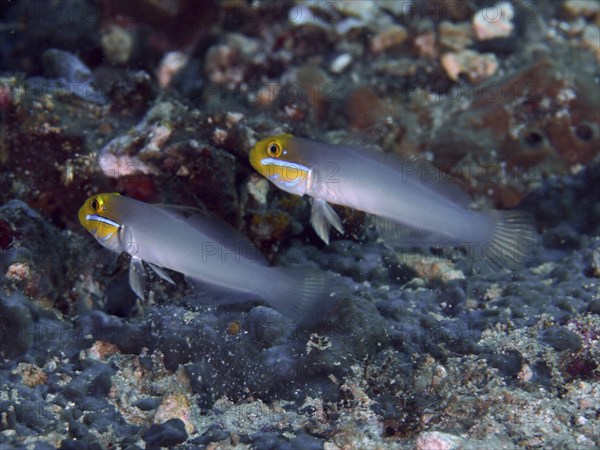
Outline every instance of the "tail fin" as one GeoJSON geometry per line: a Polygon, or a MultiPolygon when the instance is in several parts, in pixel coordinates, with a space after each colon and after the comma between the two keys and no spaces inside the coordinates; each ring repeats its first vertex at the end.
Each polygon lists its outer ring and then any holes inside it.
{"type": "Polygon", "coordinates": [[[494,268],[518,269],[523,267],[527,259],[535,254],[537,249],[537,234],[534,228],[532,217],[527,213],[520,211],[494,211],[490,213],[494,219],[487,241],[482,248],[477,250],[479,254],[477,259],[494,268]]]}
{"type": "Polygon", "coordinates": [[[282,268],[271,268],[274,272],[269,291],[262,296],[273,308],[294,321],[303,325],[311,325],[325,319],[327,315],[338,303],[332,291],[332,284],[328,275],[320,270],[310,269],[282,268]]]}

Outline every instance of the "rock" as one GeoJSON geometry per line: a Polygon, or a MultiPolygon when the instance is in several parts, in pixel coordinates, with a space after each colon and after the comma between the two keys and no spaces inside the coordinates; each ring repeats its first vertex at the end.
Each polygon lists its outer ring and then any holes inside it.
{"type": "Polygon", "coordinates": [[[20,363],[17,367],[13,372],[20,375],[24,384],[29,387],[33,388],[40,385],[46,384],[48,380],[48,375],[40,368],[34,365],[26,363],[20,363]]]}
{"type": "Polygon", "coordinates": [[[157,72],[157,78],[161,86],[165,88],[169,87],[174,77],[185,67],[189,60],[189,56],[184,53],[179,51],[173,51],[167,53],[162,59],[159,65],[159,68],[157,72]]]}
{"type": "Polygon", "coordinates": [[[377,54],[400,47],[404,43],[408,36],[408,33],[405,28],[399,25],[390,25],[375,35],[370,42],[370,48],[373,53],[377,54]]]}
{"type": "Polygon", "coordinates": [[[546,175],[566,172],[572,164],[585,164],[595,158],[600,141],[600,135],[594,122],[600,121],[598,90],[594,87],[591,79],[582,72],[578,75],[564,73],[562,62],[543,58],[539,61],[525,66],[509,75],[490,80],[475,87],[471,93],[461,92],[453,100],[456,105],[465,100],[468,105],[456,109],[436,131],[433,139],[428,139],[427,147],[436,155],[436,163],[443,167],[447,164],[456,166],[456,161],[465,161],[464,171],[457,173],[473,189],[492,198],[497,205],[514,206],[546,175]],[[492,147],[497,156],[492,156],[492,147]],[[479,161],[475,170],[474,161],[479,161]],[[556,114],[560,110],[566,114],[556,114]]]}
{"type": "Polygon", "coordinates": [[[347,98],[345,112],[349,126],[355,129],[363,130],[381,123],[387,110],[385,102],[371,86],[361,86],[354,89],[347,98]]]}
{"type": "Polygon", "coordinates": [[[484,40],[507,37],[511,34],[514,28],[512,21],[514,14],[514,6],[509,2],[501,2],[487,8],[477,11],[473,18],[473,27],[477,40],[484,40]]]}
{"type": "Polygon", "coordinates": [[[460,437],[447,433],[432,431],[434,432],[425,432],[420,434],[417,439],[416,446],[416,450],[453,450],[461,448],[464,440],[460,437]]]}
{"type": "Polygon", "coordinates": [[[467,49],[457,53],[452,52],[446,53],[441,57],[441,64],[450,78],[454,81],[458,81],[460,76],[463,75],[470,81],[474,83],[480,82],[489,78],[496,73],[498,66],[498,62],[495,55],[491,53],[480,54],[472,50],[467,49]]]}
{"type": "Polygon", "coordinates": [[[474,8],[484,8],[502,0],[457,0],[316,2],[312,0],[196,2],[153,0],[144,3],[113,0],[20,0],[1,7],[0,83],[0,448],[208,448],[233,447],[300,449],[451,447],[458,442],[464,450],[535,446],[547,448],[588,448],[600,441],[598,410],[600,219],[598,147],[599,135],[597,61],[584,46],[595,43],[596,3],[562,1],[510,2],[541,19],[535,25],[515,13],[510,36],[479,40],[470,26],[474,8]],[[310,228],[310,203],[304,198],[285,194],[253,172],[246,158],[256,138],[283,133],[336,142],[356,128],[366,130],[391,116],[397,123],[375,140],[386,151],[420,152],[438,166],[454,168],[475,195],[473,208],[517,205],[533,214],[540,234],[537,258],[521,270],[477,273],[462,251],[423,248],[423,254],[409,255],[386,248],[362,213],[337,206],[346,233],[324,246],[310,228]],[[125,255],[115,262],[98,258],[99,245],[77,224],[76,211],[89,194],[108,191],[126,193],[154,202],[207,207],[263,245],[274,266],[319,268],[329,272],[339,305],[312,328],[291,323],[256,299],[238,304],[238,293],[217,294],[201,287],[187,288],[180,274],[173,274],[177,287],[156,280],[143,303],[129,293],[125,255]],[[43,72],[39,56],[50,46],[76,52],[111,100],[105,106],[56,93],[31,99],[22,78],[43,72]],[[493,53],[505,74],[482,83],[447,74],[439,59],[445,53],[460,54],[467,49],[493,53]],[[101,31],[116,19],[137,41],[128,60],[102,53],[101,31]],[[98,151],[116,137],[111,153],[149,166],[153,172],[105,174],[97,165],[98,151]],[[287,19],[308,11],[302,24],[287,19]],[[572,24],[561,22],[575,13],[572,24]]]}
{"type": "Polygon", "coordinates": [[[547,344],[553,347],[557,351],[563,351],[576,352],[580,350],[582,346],[582,338],[577,334],[572,332],[565,328],[557,327],[553,327],[542,331],[540,334],[540,339],[547,344]]]}
{"type": "Polygon", "coordinates": [[[592,50],[596,57],[596,59],[600,61],[600,28],[595,25],[590,24],[585,26],[581,38],[582,47],[583,46],[591,50],[592,50]]]}
{"type": "MultiPolygon", "coordinates": [[[[318,121],[323,119],[331,106],[336,100],[332,95],[335,90],[330,78],[328,74],[322,69],[315,65],[310,64],[300,67],[292,76],[293,80],[298,83],[302,94],[307,99],[308,103],[312,108],[312,116],[313,120],[318,121]]],[[[287,98],[289,103],[294,103],[293,96],[287,98]]]]}
{"type": "MultiPolygon", "coordinates": [[[[57,92],[67,96],[74,95],[90,102],[101,104],[106,104],[108,100],[104,93],[98,87],[95,78],[91,71],[83,62],[79,57],[72,53],[56,49],[49,49],[44,52],[43,57],[45,74],[49,80],[39,80],[42,82],[38,86],[42,88],[42,93],[52,92],[52,85],[58,88],[57,92]]],[[[35,82],[30,81],[30,84],[35,82]]]]}
{"type": "Polygon", "coordinates": [[[334,58],[334,59],[331,63],[329,69],[332,73],[338,74],[343,72],[347,68],[349,67],[353,60],[352,54],[347,53],[343,53],[334,58]]]}
{"type": "Polygon", "coordinates": [[[466,22],[455,24],[451,22],[443,21],[438,27],[438,32],[440,44],[447,50],[460,52],[473,43],[473,31],[471,25],[466,22]]]}
{"type": "Polygon", "coordinates": [[[266,207],[267,203],[267,194],[268,194],[270,185],[267,179],[257,174],[251,174],[246,182],[245,187],[247,194],[248,200],[249,200],[255,203],[258,208],[266,207]]]}
{"type": "Polygon", "coordinates": [[[184,423],[179,419],[175,418],[167,421],[161,424],[153,424],[142,436],[147,447],[152,449],[164,447],[170,447],[186,441],[188,436],[184,423]]]}
{"type": "Polygon", "coordinates": [[[597,1],[593,0],[567,0],[562,4],[562,8],[565,15],[569,18],[574,19],[582,16],[586,18],[591,19],[600,15],[600,5],[597,1]]]}
{"type": "Polygon", "coordinates": [[[166,423],[172,421],[169,419],[178,419],[178,421],[184,424],[184,428],[188,434],[192,434],[194,430],[194,427],[189,418],[191,412],[189,399],[185,395],[181,394],[175,394],[171,395],[168,395],[164,397],[156,412],[154,419],[154,423],[166,423]]]}
{"type": "Polygon", "coordinates": [[[22,296],[15,294],[6,297],[3,292],[0,296],[0,353],[3,358],[13,358],[27,352],[33,343],[34,332],[32,331],[34,326],[33,319],[30,311],[27,307],[22,296]]]}
{"type": "Polygon", "coordinates": [[[239,85],[246,78],[246,74],[249,70],[249,66],[252,61],[261,55],[259,44],[255,40],[243,35],[235,34],[228,34],[224,42],[216,44],[209,49],[205,57],[204,70],[210,82],[219,85],[223,85],[231,89],[239,85]]]}
{"type": "Polygon", "coordinates": [[[101,44],[104,55],[112,64],[120,65],[127,64],[130,60],[134,44],[134,39],[131,33],[123,28],[116,25],[112,25],[101,31],[101,44]]]}
{"type": "Polygon", "coordinates": [[[436,44],[436,34],[432,31],[427,31],[417,36],[414,40],[414,44],[420,56],[424,58],[435,59],[439,55],[439,50],[436,44]]]}

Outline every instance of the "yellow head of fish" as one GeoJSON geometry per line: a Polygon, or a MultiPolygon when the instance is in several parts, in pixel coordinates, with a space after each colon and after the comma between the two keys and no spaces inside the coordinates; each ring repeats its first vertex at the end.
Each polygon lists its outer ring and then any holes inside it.
{"type": "Polygon", "coordinates": [[[305,194],[310,184],[311,172],[311,168],[304,162],[301,150],[297,144],[298,139],[289,134],[283,134],[270,137],[259,141],[253,148],[250,153],[250,163],[259,173],[284,191],[301,196],[305,194]]]}
{"type": "Polygon", "coordinates": [[[99,243],[108,248],[115,248],[119,241],[119,233],[123,227],[116,215],[116,208],[113,207],[114,199],[120,196],[116,193],[95,194],[88,198],[79,210],[78,215],[79,220],[82,226],[96,238],[99,243]]]}

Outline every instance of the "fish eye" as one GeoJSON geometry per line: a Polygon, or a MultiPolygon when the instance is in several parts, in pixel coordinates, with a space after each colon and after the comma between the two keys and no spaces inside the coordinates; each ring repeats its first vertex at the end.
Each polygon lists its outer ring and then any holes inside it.
{"type": "Polygon", "coordinates": [[[100,206],[98,201],[97,199],[93,199],[91,203],[91,206],[94,211],[96,211],[98,210],[100,206]]]}
{"type": "Polygon", "coordinates": [[[282,148],[280,144],[275,141],[270,143],[267,146],[267,154],[271,157],[278,157],[280,156],[282,152],[282,148]]]}

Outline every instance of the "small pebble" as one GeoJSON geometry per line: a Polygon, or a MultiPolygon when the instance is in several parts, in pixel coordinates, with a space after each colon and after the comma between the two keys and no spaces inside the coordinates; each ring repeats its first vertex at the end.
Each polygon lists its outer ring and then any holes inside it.
{"type": "Polygon", "coordinates": [[[213,133],[213,140],[215,144],[219,145],[223,145],[228,136],[228,132],[224,130],[219,128],[216,128],[213,133]]]}
{"type": "Polygon", "coordinates": [[[439,25],[438,30],[440,44],[447,49],[453,51],[462,51],[473,43],[473,30],[469,23],[466,22],[455,24],[451,22],[445,21],[439,25]]]}
{"type": "Polygon", "coordinates": [[[106,58],[113,64],[117,64],[119,65],[128,63],[131,57],[134,41],[132,35],[126,30],[116,25],[112,25],[102,31],[101,38],[101,47],[106,58]]]}
{"type": "Polygon", "coordinates": [[[247,187],[249,195],[261,206],[266,206],[267,202],[267,196],[269,189],[269,183],[267,179],[256,174],[251,174],[247,182],[247,187]]]}
{"type": "Polygon", "coordinates": [[[372,53],[380,53],[390,49],[396,48],[403,44],[406,39],[408,34],[405,28],[399,25],[391,25],[378,33],[371,39],[370,46],[372,53]]]}
{"type": "Polygon", "coordinates": [[[467,49],[457,53],[451,52],[444,54],[440,60],[448,76],[454,81],[458,81],[461,74],[464,74],[470,82],[480,82],[494,75],[498,69],[498,62],[495,55],[491,53],[480,54],[472,50],[467,49]]]}
{"type": "Polygon", "coordinates": [[[448,433],[436,432],[425,432],[420,434],[415,445],[417,450],[451,450],[460,448],[463,440],[459,437],[448,433]]]}
{"type": "Polygon", "coordinates": [[[582,17],[590,18],[597,17],[600,13],[600,3],[596,0],[568,0],[563,4],[562,8],[564,12],[568,17],[573,18],[582,17]]]}
{"type": "Polygon", "coordinates": [[[595,55],[597,60],[600,60],[600,28],[591,24],[584,27],[581,39],[582,46],[589,49],[593,51],[595,55]]]}
{"type": "Polygon", "coordinates": [[[473,22],[473,29],[478,40],[484,40],[507,37],[512,33],[514,26],[512,22],[514,15],[514,8],[512,4],[508,2],[502,2],[495,5],[480,10],[474,15],[473,22]]]}
{"type": "Polygon", "coordinates": [[[26,263],[14,263],[9,266],[7,271],[5,275],[8,279],[15,281],[26,281],[30,279],[31,275],[30,266],[26,263]]]}
{"type": "Polygon", "coordinates": [[[414,44],[420,56],[426,58],[437,58],[439,51],[436,45],[436,35],[432,31],[428,31],[416,37],[414,41],[414,44]]]}
{"type": "Polygon", "coordinates": [[[338,74],[342,72],[351,64],[352,60],[352,56],[348,53],[344,53],[337,56],[332,62],[330,66],[330,72],[338,74]]]}
{"type": "Polygon", "coordinates": [[[166,54],[162,59],[159,65],[159,68],[157,72],[157,78],[160,85],[165,88],[170,86],[173,78],[188,62],[188,57],[184,52],[174,51],[166,54]]]}

